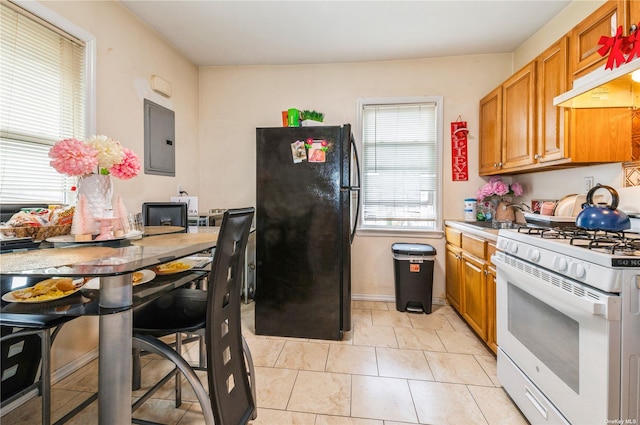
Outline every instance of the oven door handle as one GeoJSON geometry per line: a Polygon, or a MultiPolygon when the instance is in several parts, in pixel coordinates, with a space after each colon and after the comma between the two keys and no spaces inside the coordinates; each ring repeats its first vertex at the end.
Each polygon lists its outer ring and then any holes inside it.
{"type": "MultiPolygon", "coordinates": [[[[491,258],[497,269],[497,280],[500,281],[501,269],[512,277],[514,273],[530,279],[536,279],[535,290],[543,292],[551,299],[561,299],[565,303],[593,315],[601,316],[609,320],[619,321],[621,316],[620,311],[620,297],[604,296],[604,302],[592,300],[580,296],[552,284],[544,280],[535,277],[504,261],[500,255],[493,255],[491,258]]],[[[531,290],[531,285],[523,284],[521,279],[508,279],[509,282],[528,292],[531,290]]],[[[522,260],[517,259],[514,261],[521,262],[526,265],[522,260]]]]}

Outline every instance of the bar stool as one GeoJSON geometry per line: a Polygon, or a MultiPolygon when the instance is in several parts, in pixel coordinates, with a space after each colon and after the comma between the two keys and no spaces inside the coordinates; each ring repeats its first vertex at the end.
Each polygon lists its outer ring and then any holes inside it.
{"type": "MultiPolygon", "coordinates": [[[[246,246],[254,213],[254,208],[227,210],[222,222],[206,291],[195,289],[178,289],[140,306],[134,307],[133,342],[134,347],[155,353],[173,362],[177,366],[132,406],[134,411],[168,380],[180,371],[191,385],[201,405],[206,424],[227,425],[245,424],[255,417],[255,373],[251,354],[241,332],[240,305],[240,291],[246,246]],[[179,345],[175,350],[158,338],[176,333],[189,333],[204,334],[206,343],[206,353],[209,396],[195,373],[201,367],[193,367],[179,354],[179,345]]],[[[179,385],[176,389],[176,405],[181,404],[179,385]]],[[[149,423],[145,421],[133,420],[140,423],[149,423]]]]}
{"type": "MultiPolygon", "coordinates": [[[[1,351],[2,387],[1,408],[17,400],[34,389],[38,389],[41,396],[42,415],[42,425],[51,425],[51,384],[50,353],[52,344],[64,324],[76,318],[75,316],[42,315],[34,314],[17,314],[3,313],[0,317],[0,325],[2,332],[0,339],[1,351]],[[40,368],[39,379],[35,379],[40,368]]],[[[98,398],[96,393],[69,412],[54,424],[58,425],[64,423],[70,419],[91,403],[98,398]]]]}

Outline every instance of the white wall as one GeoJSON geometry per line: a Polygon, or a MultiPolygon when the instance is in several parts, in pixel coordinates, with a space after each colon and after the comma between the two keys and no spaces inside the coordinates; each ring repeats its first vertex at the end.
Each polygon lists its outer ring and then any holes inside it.
{"type": "MultiPolygon", "coordinates": [[[[97,111],[96,132],[115,138],[143,158],[144,150],[143,99],[147,98],[174,111],[176,116],[176,178],[144,175],[125,181],[114,179],[114,192],[122,196],[128,211],[140,211],[142,201],[169,200],[170,196],[175,195],[177,183],[182,183],[186,190],[196,189],[199,181],[199,169],[193,165],[198,155],[198,69],[119,4],[113,1],[46,1],[41,4],[92,34],[97,40],[97,59],[96,66],[97,88],[97,111]],[[159,75],[172,83],[174,95],[168,99],[151,91],[148,79],[154,74],[159,75]]],[[[97,341],[97,319],[89,317],[82,317],[66,324],[54,346],[53,359],[53,368],[57,369],[96,347],[97,341]]]]}
{"type": "MultiPolygon", "coordinates": [[[[314,109],[325,113],[325,122],[329,124],[356,123],[357,99],[363,97],[390,97],[440,95],[444,97],[444,187],[443,208],[444,218],[463,218],[463,198],[474,195],[484,181],[478,177],[478,100],[512,74],[512,54],[499,54],[388,62],[291,66],[253,66],[200,68],[200,185],[199,202],[202,208],[236,207],[255,204],[255,128],[281,126],[281,111],[293,107],[300,109],[314,109]],[[470,147],[469,151],[470,179],[466,182],[451,182],[451,148],[449,125],[459,117],[468,122],[470,147]]],[[[358,298],[393,299],[394,283],[391,244],[407,238],[358,236],[353,244],[353,295],[358,298]]],[[[409,242],[431,243],[438,251],[434,282],[434,298],[444,298],[444,239],[413,239],[409,242]]]]}

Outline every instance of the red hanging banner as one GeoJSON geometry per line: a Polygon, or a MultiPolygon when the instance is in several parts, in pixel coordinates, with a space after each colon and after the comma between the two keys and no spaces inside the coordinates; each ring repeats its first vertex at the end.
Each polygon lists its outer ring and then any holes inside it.
{"type": "Polygon", "coordinates": [[[467,127],[467,122],[459,120],[460,121],[451,122],[451,133],[452,155],[452,181],[468,181],[468,163],[467,140],[467,136],[468,132],[467,127]]]}

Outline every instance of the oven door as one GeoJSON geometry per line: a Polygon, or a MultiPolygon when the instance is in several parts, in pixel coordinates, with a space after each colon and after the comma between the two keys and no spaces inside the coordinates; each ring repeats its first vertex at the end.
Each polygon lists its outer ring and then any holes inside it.
{"type": "MultiPolygon", "coordinates": [[[[619,416],[620,392],[620,329],[621,301],[619,296],[604,293],[503,253],[498,253],[491,258],[497,269],[497,317],[498,345],[506,355],[571,424],[604,423],[619,416]]],[[[538,418],[529,418],[532,422],[537,422],[538,418]]]]}

